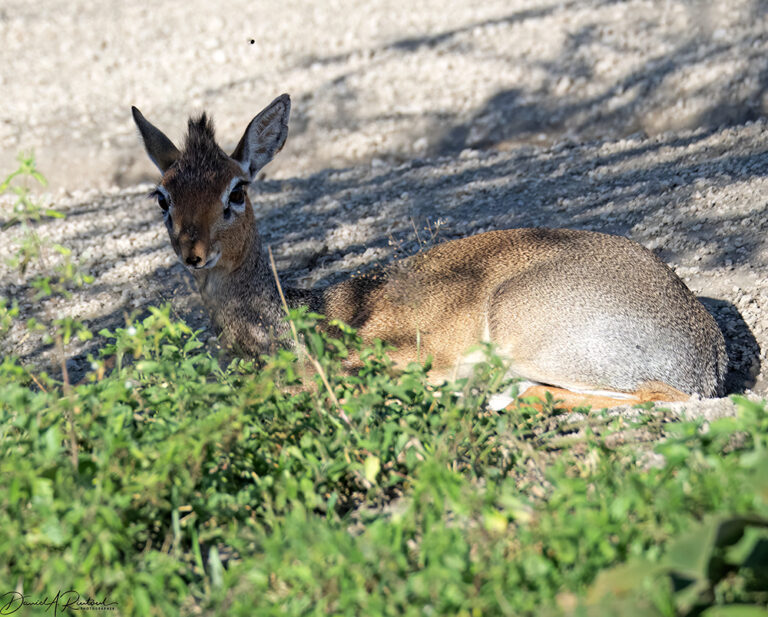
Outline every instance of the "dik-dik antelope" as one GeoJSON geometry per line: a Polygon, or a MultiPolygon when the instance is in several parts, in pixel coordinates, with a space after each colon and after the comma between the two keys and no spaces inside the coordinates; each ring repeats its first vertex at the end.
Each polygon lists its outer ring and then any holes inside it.
{"type": "MultiPolygon", "coordinates": [[[[352,278],[324,289],[284,289],[288,306],[307,305],[314,311],[355,326],[365,341],[379,338],[396,346],[392,356],[398,366],[431,355],[435,379],[447,378],[477,359],[466,351],[479,342],[490,341],[509,363],[510,373],[530,383],[526,395],[542,395],[546,389],[574,404],[607,405],[651,400],[668,401],[723,395],[727,358],[723,336],[713,318],[674,272],[650,251],[626,238],[588,231],[532,228],[488,232],[442,244],[398,263],[378,278],[352,278]]],[[[132,112],[149,156],[163,174],[155,192],[175,252],[194,277],[205,304],[226,343],[255,356],[266,351],[286,336],[288,328],[275,279],[262,247],[247,189],[258,173],[283,147],[288,133],[290,98],[284,93],[253,118],[230,156],[216,144],[212,123],[205,115],[189,120],[187,138],[181,151],[134,107],[132,112]]]]}

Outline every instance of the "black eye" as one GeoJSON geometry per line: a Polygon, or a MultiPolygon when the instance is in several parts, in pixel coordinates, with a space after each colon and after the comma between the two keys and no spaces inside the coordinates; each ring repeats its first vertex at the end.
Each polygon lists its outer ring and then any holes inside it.
{"type": "Polygon", "coordinates": [[[238,185],[230,193],[228,202],[230,206],[239,206],[243,204],[245,200],[245,192],[242,185],[238,185]]]}
{"type": "Polygon", "coordinates": [[[168,211],[169,205],[167,198],[161,193],[157,193],[157,199],[159,207],[164,211],[168,211]]]}

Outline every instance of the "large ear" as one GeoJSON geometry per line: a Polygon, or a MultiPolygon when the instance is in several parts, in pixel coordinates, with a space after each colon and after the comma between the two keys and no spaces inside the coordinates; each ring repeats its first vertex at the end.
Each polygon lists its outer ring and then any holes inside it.
{"type": "Polygon", "coordinates": [[[140,132],[147,152],[151,160],[160,170],[163,173],[180,157],[180,152],[166,135],[149,122],[136,107],[131,107],[134,120],[140,132]]]}
{"type": "Polygon", "coordinates": [[[256,173],[269,162],[280,150],[284,145],[288,132],[288,122],[290,111],[290,98],[288,94],[283,94],[278,97],[263,110],[251,121],[231,157],[238,162],[251,179],[255,178],[256,173]]]}

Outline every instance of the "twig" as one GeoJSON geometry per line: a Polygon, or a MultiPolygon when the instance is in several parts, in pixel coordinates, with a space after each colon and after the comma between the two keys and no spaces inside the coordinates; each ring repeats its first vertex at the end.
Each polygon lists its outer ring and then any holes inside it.
{"type": "Polygon", "coordinates": [[[63,342],[60,334],[56,334],[56,344],[59,355],[62,373],[63,385],[64,392],[68,397],[71,393],[71,386],[69,378],[63,346],[63,342]]]}
{"type": "Polygon", "coordinates": [[[424,245],[421,240],[420,236],[413,217],[410,217],[411,222],[417,238],[417,240],[421,249],[423,249],[424,245]]]}
{"type": "Polygon", "coordinates": [[[73,405],[73,407],[66,410],[65,415],[69,425],[69,434],[72,463],[75,469],[78,469],[79,457],[79,453],[74,424],[74,397],[69,378],[68,371],[66,365],[66,358],[61,333],[56,333],[56,344],[59,354],[62,371],[63,385],[64,394],[70,401],[73,405]]]}
{"type": "Polygon", "coordinates": [[[417,361],[420,365],[421,363],[421,339],[420,330],[417,325],[416,333],[416,337],[417,357],[417,361]]]}
{"type": "Polygon", "coordinates": [[[432,227],[429,219],[427,216],[426,220],[427,230],[429,231],[430,237],[430,241],[433,242],[435,237],[436,232],[432,230],[432,227]]]}
{"type": "MultiPolygon", "coordinates": [[[[331,387],[329,382],[321,365],[309,352],[305,350],[307,356],[317,371],[321,378],[325,387],[329,394],[340,418],[345,422],[348,427],[352,426],[349,419],[341,407],[339,402],[331,387]]],[[[270,265],[275,279],[282,304],[287,316],[289,316],[289,309],[279,280],[273,255],[270,247],[268,247],[268,252],[270,261],[270,265]]],[[[294,339],[297,345],[298,349],[304,349],[299,340],[295,324],[289,318],[289,322],[294,339]]]]}
{"type": "MultiPolygon", "coordinates": [[[[278,292],[284,309],[286,313],[288,317],[289,311],[286,300],[284,296],[277,272],[275,263],[271,249],[271,247],[268,247],[268,251],[272,272],[277,285],[278,292]]],[[[288,319],[292,334],[298,348],[301,348],[299,337],[293,321],[289,320],[288,319]]]]}
{"type": "Polygon", "coordinates": [[[40,382],[30,370],[25,367],[25,370],[30,377],[34,382],[42,391],[46,393],[48,392],[47,390],[40,382]]]}
{"type": "Polygon", "coordinates": [[[31,332],[27,329],[25,333],[14,346],[14,351],[18,350],[23,343],[31,336],[31,332]]]}

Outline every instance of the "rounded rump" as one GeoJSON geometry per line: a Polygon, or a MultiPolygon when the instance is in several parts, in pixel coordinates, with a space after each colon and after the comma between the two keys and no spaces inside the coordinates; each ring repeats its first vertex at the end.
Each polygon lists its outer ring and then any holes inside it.
{"type": "Polygon", "coordinates": [[[570,389],[595,389],[633,393],[653,382],[665,384],[685,393],[709,397],[722,395],[727,362],[724,338],[714,319],[675,273],[650,251],[627,238],[585,231],[536,229],[513,231],[509,238],[519,250],[531,254],[527,267],[515,272],[496,287],[489,300],[489,336],[512,361],[513,370],[525,378],[570,389]]]}

